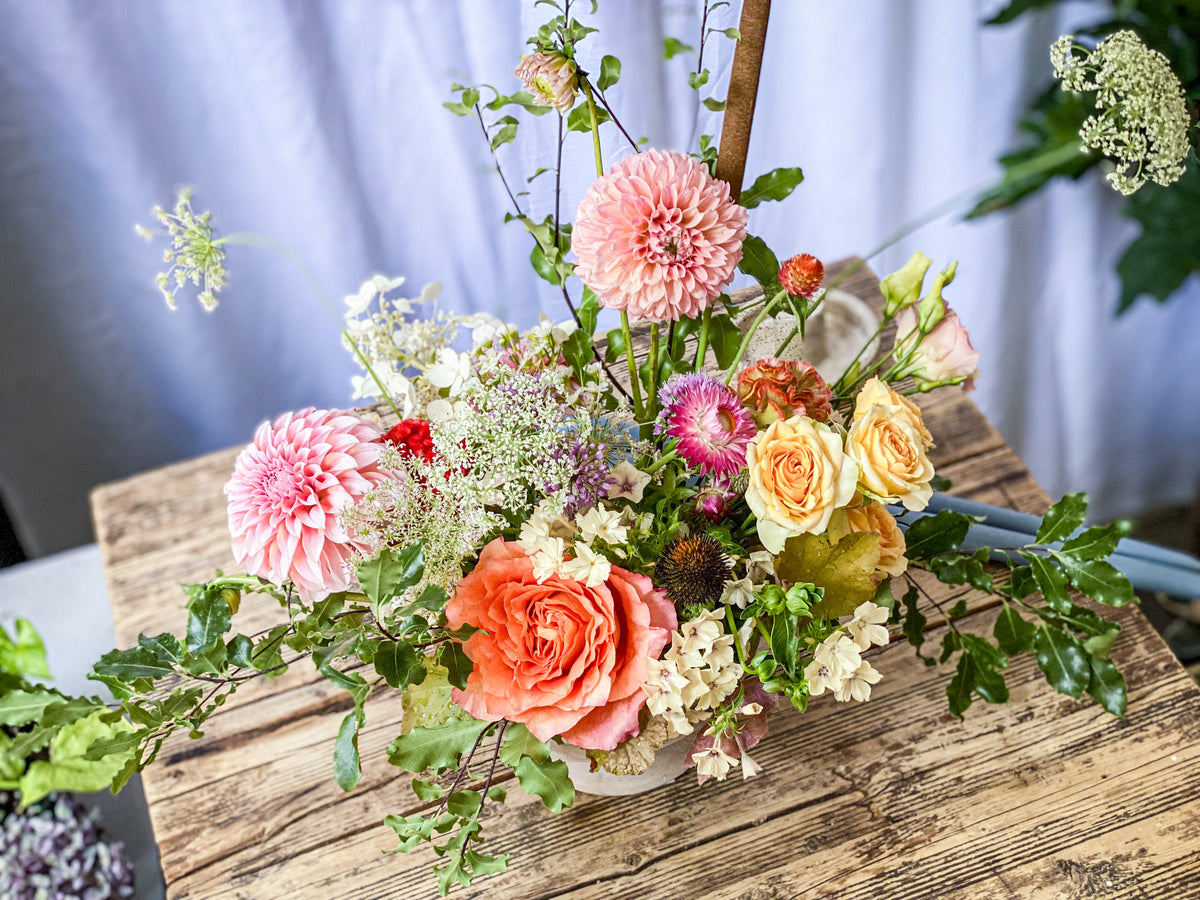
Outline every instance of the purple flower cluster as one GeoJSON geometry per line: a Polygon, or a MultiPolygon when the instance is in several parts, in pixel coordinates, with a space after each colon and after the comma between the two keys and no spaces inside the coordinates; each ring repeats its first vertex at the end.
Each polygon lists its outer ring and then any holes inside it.
{"type": "MultiPolygon", "coordinates": [[[[59,795],[51,801],[36,804],[23,812],[9,812],[0,824],[0,896],[9,900],[103,900],[132,897],[134,893],[133,870],[124,855],[122,843],[103,841],[97,826],[98,810],[88,811],[67,795],[59,795]]],[[[4,806],[5,795],[0,793],[0,811],[4,806]]]]}
{"type": "MultiPolygon", "coordinates": [[[[575,473],[571,480],[564,510],[564,515],[573,516],[594,506],[605,497],[614,481],[608,461],[609,451],[608,446],[588,438],[567,435],[568,439],[551,451],[548,458],[557,463],[569,461],[571,470],[575,473]]],[[[543,493],[550,495],[560,490],[563,485],[546,483],[542,487],[543,493]]]]}

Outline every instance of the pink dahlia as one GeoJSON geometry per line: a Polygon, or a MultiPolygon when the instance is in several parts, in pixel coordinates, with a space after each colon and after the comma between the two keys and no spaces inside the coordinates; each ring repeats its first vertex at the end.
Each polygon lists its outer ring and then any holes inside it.
{"type": "Polygon", "coordinates": [[[673,375],[658,393],[662,404],[661,422],[655,430],[677,438],[676,450],[679,456],[703,473],[720,477],[733,475],[746,465],[746,449],[757,433],[749,414],[729,388],[704,374],[673,375]]]}
{"type": "Polygon", "coordinates": [[[711,304],[731,279],[742,254],[742,244],[746,234],[747,210],[731,200],[728,185],[711,177],[706,164],[680,153],[651,150],[625,158],[592,184],[579,205],[571,241],[578,258],[576,273],[607,307],[628,311],[634,319],[669,320],[696,316],[711,304]]]}
{"type": "Polygon", "coordinates": [[[303,601],[310,602],[353,585],[349,564],[360,545],[352,540],[340,522],[340,514],[376,484],[389,477],[378,467],[380,427],[349,412],[308,409],[283,415],[273,424],[262,422],[255,434],[254,442],[239,454],[232,477],[225,487],[234,555],[247,572],[278,584],[291,580],[303,601]]]}

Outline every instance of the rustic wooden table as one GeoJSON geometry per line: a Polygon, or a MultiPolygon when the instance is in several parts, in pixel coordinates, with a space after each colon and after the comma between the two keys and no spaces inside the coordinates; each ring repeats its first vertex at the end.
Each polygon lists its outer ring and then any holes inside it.
{"type": "MultiPolygon", "coordinates": [[[[977,701],[961,724],[945,710],[949,668],[926,669],[901,637],[872,660],[885,677],[868,704],[841,704],[819,697],[806,715],[780,714],[754,757],[766,771],[755,781],[697,786],[691,777],[634,799],[578,796],[574,808],[555,817],[511,783],[509,799],[485,824],[491,850],[511,853],[510,871],[455,894],[465,898],[670,898],[894,900],[988,900],[992,898],[1200,898],[1200,692],[1135,607],[1115,612],[1124,629],[1113,652],[1131,687],[1128,714],[1122,720],[1053,692],[1027,657],[1007,671],[1011,703],[994,708],[977,701]]],[[[346,795],[333,782],[331,748],[349,699],[301,664],[273,683],[246,688],[211,721],[202,740],[174,739],[143,778],[171,900],[317,900],[433,897],[432,853],[391,854],[397,840],[382,818],[418,809],[406,777],[389,768],[384,750],[400,729],[399,697],[373,699],[361,743],[365,778],[346,795]]],[[[97,489],[92,503],[121,645],[132,645],[139,632],[181,631],[185,621],[179,584],[207,580],[217,567],[233,572],[222,491],[237,451],[228,450],[97,489]]],[[[961,496],[1040,513],[1049,501],[1016,456],[964,395],[951,391],[924,403],[927,421],[938,443],[935,463],[961,496]]],[[[931,582],[925,591],[933,641],[940,641],[940,612],[962,592],[931,582]]],[[[275,622],[280,610],[265,602],[238,612],[238,630],[252,632],[275,622]]],[[[994,611],[977,598],[968,624],[985,628],[994,611]]],[[[863,272],[846,286],[868,292],[874,281],[863,272]]]]}

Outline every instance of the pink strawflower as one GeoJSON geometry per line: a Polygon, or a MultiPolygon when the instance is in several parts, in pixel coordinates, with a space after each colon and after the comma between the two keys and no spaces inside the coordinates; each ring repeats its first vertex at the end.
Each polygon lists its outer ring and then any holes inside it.
{"type": "Polygon", "coordinates": [[[677,438],[676,450],[679,456],[703,473],[720,477],[734,474],[746,465],[746,448],[757,433],[752,419],[729,388],[704,374],[673,375],[658,393],[662,404],[661,422],[655,430],[677,438]]]}
{"type": "Polygon", "coordinates": [[[253,443],[239,454],[232,477],[224,488],[228,501],[228,516],[235,558],[248,572],[278,584],[290,579],[306,603],[352,586],[351,559],[360,545],[351,540],[339,517],[374,485],[389,477],[378,467],[381,428],[349,412],[308,409],[283,415],[272,425],[264,421],[257,429],[253,443]]]}
{"type": "Polygon", "coordinates": [[[572,241],[578,260],[575,274],[598,295],[602,305],[628,312],[636,320],[674,320],[696,316],[711,304],[731,279],[742,254],[742,244],[746,234],[747,210],[730,200],[729,185],[711,177],[706,164],[677,152],[651,150],[625,158],[592,184],[578,207],[572,241]]]}

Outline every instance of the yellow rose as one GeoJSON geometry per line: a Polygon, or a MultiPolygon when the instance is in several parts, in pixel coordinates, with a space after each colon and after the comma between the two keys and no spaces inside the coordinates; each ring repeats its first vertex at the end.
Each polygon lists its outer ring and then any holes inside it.
{"type": "Polygon", "coordinates": [[[851,506],[836,511],[829,522],[829,538],[835,543],[848,534],[865,532],[879,534],[880,559],[875,572],[877,578],[902,575],[907,568],[905,535],[887,508],[881,503],[874,501],[864,506],[851,506]]]}
{"type": "Polygon", "coordinates": [[[924,424],[921,411],[912,401],[891,389],[877,377],[873,377],[864,384],[857,397],[854,416],[856,419],[867,411],[871,406],[882,405],[894,407],[897,415],[917,430],[928,449],[935,447],[932,436],[924,424]]]}
{"type": "Polygon", "coordinates": [[[857,411],[849,433],[847,452],[858,463],[862,488],[883,500],[902,503],[908,510],[924,510],[932,494],[930,483],[935,471],[926,454],[926,442],[903,410],[890,404],[877,404],[857,411]]]}
{"type": "Polygon", "coordinates": [[[804,533],[821,533],[826,529],[833,511],[853,499],[859,468],[844,452],[842,438],[827,425],[803,416],[793,416],[785,420],[777,420],[755,438],[747,450],[749,481],[746,491],[746,499],[757,520],[758,536],[767,550],[775,554],[781,552],[787,538],[804,533]]]}

